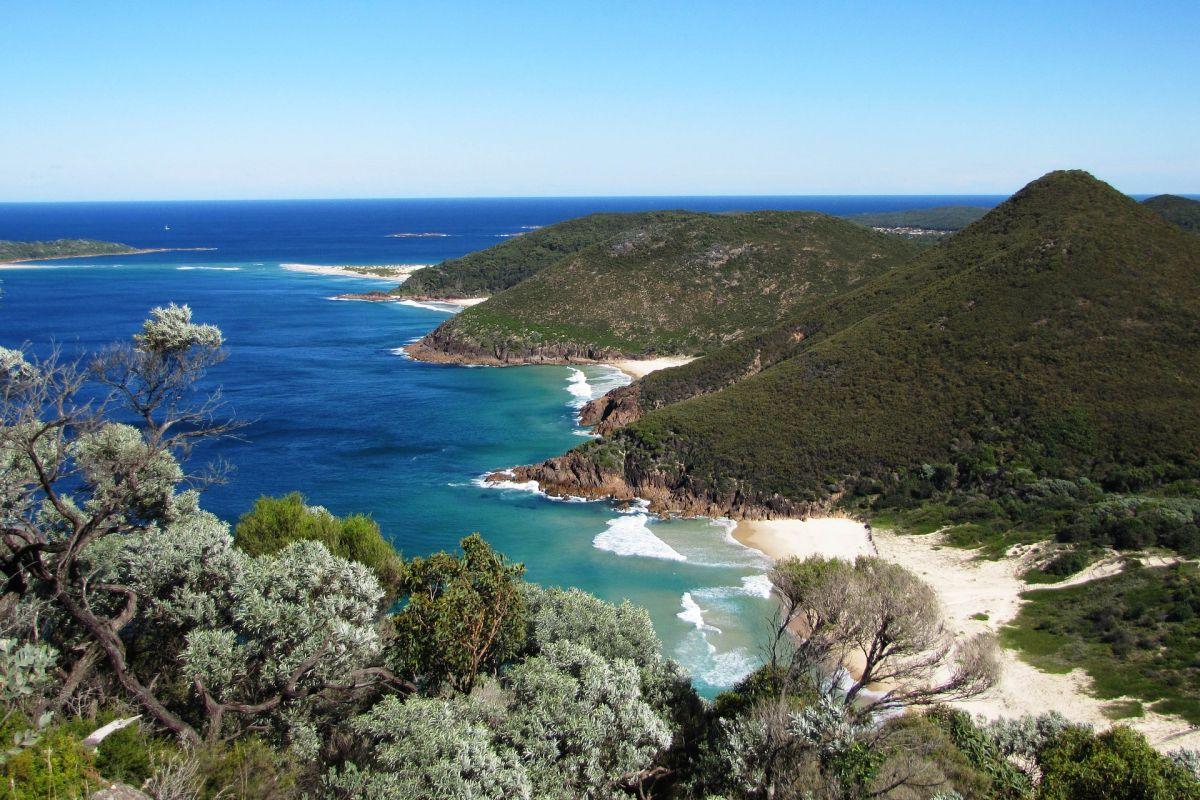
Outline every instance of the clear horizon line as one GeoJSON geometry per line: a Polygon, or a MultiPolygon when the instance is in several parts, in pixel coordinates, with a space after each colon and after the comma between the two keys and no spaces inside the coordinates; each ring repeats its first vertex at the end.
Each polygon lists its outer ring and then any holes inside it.
{"type": "MultiPolygon", "coordinates": [[[[104,204],[110,203],[202,203],[398,201],[524,200],[610,199],[614,200],[689,199],[829,198],[903,198],[907,197],[980,198],[1007,198],[1014,192],[957,192],[841,193],[825,192],[784,194],[774,193],[742,194],[734,193],[710,194],[626,194],[474,195],[353,196],[287,197],[103,199],[12,200],[0,199],[0,205],[104,204]]],[[[1129,197],[1143,198],[1166,194],[1200,200],[1200,192],[1124,192],[1129,197]]]]}

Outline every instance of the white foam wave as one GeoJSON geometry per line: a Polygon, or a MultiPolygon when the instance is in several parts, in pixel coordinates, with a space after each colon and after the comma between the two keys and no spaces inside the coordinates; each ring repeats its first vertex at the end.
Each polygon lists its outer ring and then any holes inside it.
{"type": "Polygon", "coordinates": [[[737,597],[758,597],[766,599],[771,597],[773,587],[767,574],[758,574],[742,577],[738,586],[719,586],[699,588],[692,591],[694,595],[706,601],[719,601],[737,597]]]}
{"type": "MultiPolygon", "coordinates": [[[[492,472],[472,479],[471,484],[481,488],[526,492],[541,496],[545,499],[557,502],[569,502],[573,503],[592,502],[588,498],[572,496],[565,496],[551,495],[542,490],[536,481],[495,480],[488,477],[492,472]]],[[[512,470],[502,470],[493,474],[513,476],[512,470]]]]}
{"type": "Polygon", "coordinates": [[[681,599],[681,606],[683,610],[675,614],[678,618],[690,624],[700,631],[712,631],[720,634],[720,629],[705,622],[704,611],[695,600],[690,592],[685,592],[681,599]]]}
{"type": "Polygon", "coordinates": [[[739,647],[722,652],[710,642],[704,630],[694,630],[682,639],[675,649],[674,657],[692,677],[713,687],[722,688],[732,687],[756,669],[757,663],[750,651],[743,647],[739,647]]]}
{"type": "Polygon", "coordinates": [[[754,658],[749,651],[744,648],[738,648],[733,650],[722,653],[713,652],[706,668],[701,670],[698,677],[709,685],[719,687],[732,687],[753,672],[757,665],[754,658]]]}
{"type": "Polygon", "coordinates": [[[450,304],[433,302],[426,302],[406,299],[399,301],[400,304],[439,312],[454,314],[462,310],[462,307],[450,304]]]}
{"type": "Polygon", "coordinates": [[[678,561],[686,561],[685,557],[659,538],[648,528],[649,516],[644,513],[626,513],[616,519],[608,521],[606,530],[596,535],[592,542],[594,547],[614,553],[619,556],[636,556],[678,561]]]}
{"type": "Polygon", "coordinates": [[[571,405],[576,408],[581,408],[589,402],[592,398],[594,390],[588,379],[587,375],[581,370],[577,369],[572,369],[568,379],[567,388],[568,392],[572,395],[571,405]]]}
{"type": "Polygon", "coordinates": [[[767,574],[744,576],[741,580],[743,594],[744,593],[751,596],[755,596],[768,599],[772,596],[773,586],[767,574]]]}
{"type": "MultiPolygon", "coordinates": [[[[572,398],[569,405],[579,413],[588,402],[598,398],[615,388],[628,384],[632,380],[618,368],[602,365],[594,369],[603,370],[590,378],[583,370],[572,368],[567,383],[567,389],[572,398]]],[[[577,435],[598,438],[589,431],[581,430],[573,432],[577,435]]],[[[577,413],[576,425],[579,421],[577,413]]]]}
{"type": "Polygon", "coordinates": [[[230,267],[218,267],[196,266],[181,266],[176,268],[179,271],[188,271],[192,270],[205,271],[240,271],[241,268],[236,266],[230,267]]]}

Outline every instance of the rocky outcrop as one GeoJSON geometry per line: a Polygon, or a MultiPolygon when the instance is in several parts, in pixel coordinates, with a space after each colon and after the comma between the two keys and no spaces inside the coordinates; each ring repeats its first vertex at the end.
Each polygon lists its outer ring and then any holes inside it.
{"type": "Polygon", "coordinates": [[[536,481],[543,492],[555,496],[624,500],[644,499],[650,503],[650,510],[657,513],[741,519],[799,518],[827,510],[837,498],[830,498],[824,502],[799,502],[777,495],[766,495],[735,483],[728,489],[698,488],[686,474],[659,469],[638,469],[626,464],[621,470],[603,466],[585,452],[576,450],[538,464],[518,467],[488,476],[489,481],[536,481]]]}
{"type": "Polygon", "coordinates": [[[643,412],[640,401],[640,390],[638,384],[634,383],[611,391],[601,397],[591,401],[582,408],[580,414],[580,423],[585,426],[594,426],[596,433],[606,436],[613,431],[637,421],[641,417],[643,412]]]}
{"type": "Polygon", "coordinates": [[[336,295],[334,299],[341,300],[355,300],[373,302],[395,302],[400,299],[386,292],[376,290],[362,293],[347,293],[336,295]]]}
{"type": "Polygon", "coordinates": [[[457,335],[443,324],[418,342],[405,348],[406,353],[416,360],[437,363],[478,364],[501,366],[525,364],[564,364],[597,363],[628,357],[619,350],[565,342],[552,342],[533,344],[524,344],[508,341],[487,345],[457,335]]]}

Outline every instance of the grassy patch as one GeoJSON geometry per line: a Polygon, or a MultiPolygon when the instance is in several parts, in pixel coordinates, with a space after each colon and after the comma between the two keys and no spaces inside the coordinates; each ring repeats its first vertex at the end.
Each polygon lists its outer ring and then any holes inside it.
{"type": "Polygon", "coordinates": [[[1067,672],[1076,667],[1083,668],[1093,678],[1096,695],[1102,698],[1136,697],[1158,712],[1178,714],[1194,724],[1200,724],[1200,573],[1194,564],[1182,564],[1159,568],[1145,568],[1132,564],[1118,575],[1063,589],[1032,590],[1024,595],[1028,601],[1012,624],[1001,633],[1004,643],[1019,650],[1024,658],[1037,667],[1052,672],[1067,672]]]}
{"type": "Polygon", "coordinates": [[[1139,701],[1133,700],[1128,701],[1116,701],[1107,705],[1102,712],[1107,719],[1114,720],[1118,720],[1145,717],[1145,705],[1139,701]]]}
{"type": "Polygon", "coordinates": [[[1083,548],[1061,550],[1043,565],[1029,570],[1022,574],[1022,579],[1031,584],[1044,584],[1057,583],[1077,574],[1103,557],[1104,551],[1094,548],[1083,548]]]}

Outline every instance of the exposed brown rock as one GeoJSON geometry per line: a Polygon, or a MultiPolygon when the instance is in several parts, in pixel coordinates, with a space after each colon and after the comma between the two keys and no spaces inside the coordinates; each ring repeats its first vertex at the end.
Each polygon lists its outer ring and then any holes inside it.
{"type": "Polygon", "coordinates": [[[737,519],[761,519],[805,517],[828,508],[837,498],[821,503],[798,502],[776,495],[765,495],[738,484],[724,492],[693,487],[686,474],[674,475],[665,470],[640,471],[627,465],[621,471],[603,467],[583,452],[573,451],[543,462],[489,475],[487,480],[497,482],[504,480],[534,481],[549,495],[626,500],[643,499],[649,501],[651,512],[689,516],[726,517],[737,519]]]}
{"type": "Polygon", "coordinates": [[[359,293],[347,293],[336,295],[334,299],[343,300],[356,300],[372,302],[394,302],[402,299],[383,291],[374,290],[374,291],[359,293]]]}
{"type": "Polygon", "coordinates": [[[601,348],[569,343],[549,343],[526,347],[519,347],[507,344],[499,344],[489,347],[448,334],[440,326],[415,344],[406,347],[406,353],[416,360],[437,363],[479,364],[499,366],[527,364],[576,364],[599,363],[629,357],[624,352],[610,348],[601,348]]]}
{"type": "Polygon", "coordinates": [[[587,426],[594,426],[597,434],[606,435],[619,428],[635,422],[641,418],[643,412],[640,401],[639,385],[635,383],[612,390],[601,397],[589,402],[580,410],[580,424],[587,426]]]}

